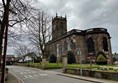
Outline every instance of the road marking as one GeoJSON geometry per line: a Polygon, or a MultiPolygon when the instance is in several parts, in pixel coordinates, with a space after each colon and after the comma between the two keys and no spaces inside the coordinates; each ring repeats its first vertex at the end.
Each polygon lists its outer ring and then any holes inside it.
{"type": "Polygon", "coordinates": [[[38,77],[38,75],[36,74],[32,75],[35,77],[38,77]]]}
{"type": "Polygon", "coordinates": [[[43,76],[49,75],[45,73],[43,73],[38,75],[43,76]]]}
{"type": "Polygon", "coordinates": [[[32,71],[28,69],[26,70],[24,71],[32,71]]]}
{"type": "Polygon", "coordinates": [[[24,75],[25,78],[32,78],[34,76],[30,75],[24,75]]]}
{"type": "Polygon", "coordinates": [[[30,71],[27,73],[37,73],[34,71],[30,71]]]}
{"type": "Polygon", "coordinates": [[[24,77],[24,79],[33,78],[39,77],[42,76],[47,76],[49,74],[43,73],[40,74],[36,75],[38,74],[27,75],[23,75],[24,77]]]}
{"type": "Polygon", "coordinates": [[[19,74],[27,74],[27,72],[22,72],[19,74]]]}

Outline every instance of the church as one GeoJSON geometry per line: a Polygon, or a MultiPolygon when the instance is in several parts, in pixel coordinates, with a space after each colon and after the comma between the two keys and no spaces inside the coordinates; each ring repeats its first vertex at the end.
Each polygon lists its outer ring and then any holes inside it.
{"type": "Polygon", "coordinates": [[[80,61],[84,63],[85,63],[91,59],[93,61],[95,60],[96,56],[96,55],[99,51],[103,51],[106,55],[108,60],[111,61],[112,54],[111,43],[110,39],[111,39],[110,35],[107,30],[108,29],[102,28],[92,28],[84,30],[74,29],[71,30],[67,32],[67,19],[65,15],[65,17],[59,16],[56,15],[52,20],[52,39],[46,43],[46,49],[49,55],[50,54],[54,54],[57,58],[61,59],[63,55],[67,55],[67,52],[70,51],[73,53],[76,59],[76,63],[80,63],[80,61]]]}

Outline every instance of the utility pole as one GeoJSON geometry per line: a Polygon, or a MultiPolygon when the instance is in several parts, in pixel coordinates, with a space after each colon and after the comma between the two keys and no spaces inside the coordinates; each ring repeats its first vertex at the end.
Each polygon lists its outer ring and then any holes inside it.
{"type": "Polygon", "coordinates": [[[4,40],[4,44],[3,57],[2,71],[1,83],[4,83],[5,79],[5,72],[6,58],[7,47],[7,43],[8,35],[7,37],[8,33],[8,24],[9,20],[8,22],[9,16],[9,7],[11,0],[7,0],[5,5],[5,1],[3,0],[4,10],[3,21],[1,26],[3,26],[0,28],[4,28],[5,32],[4,30],[4,36],[5,36],[4,40]]]}
{"type": "Polygon", "coordinates": [[[5,72],[6,68],[5,70],[6,60],[6,56],[7,48],[7,44],[8,34],[7,36],[8,32],[8,26],[6,26],[5,34],[4,45],[3,60],[2,69],[2,74],[1,83],[4,83],[5,77],[5,72]]]}

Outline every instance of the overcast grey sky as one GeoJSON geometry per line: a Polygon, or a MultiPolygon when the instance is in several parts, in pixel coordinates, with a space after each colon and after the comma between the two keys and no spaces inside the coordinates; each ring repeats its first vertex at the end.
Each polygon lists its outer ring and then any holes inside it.
{"type": "Polygon", "coordinates": [[[107,28],[109,33],[110,33],[112,45],[112,52],[115,53],[113,52],[118,52],[118,43],[117,45],[118,41],[118,0],[39,0],[40,4],[40,8],[41,7],[44,9],[48,10],[49,14],[50,12],[52,16],[55,16],[56,11],[58,14],[59,15],[65,16],[65,14],[67,15],[68,29],[68,31],[74,28],[78,29],[82,29],[82,30],[90,28],[101,27],[107,28]]]}

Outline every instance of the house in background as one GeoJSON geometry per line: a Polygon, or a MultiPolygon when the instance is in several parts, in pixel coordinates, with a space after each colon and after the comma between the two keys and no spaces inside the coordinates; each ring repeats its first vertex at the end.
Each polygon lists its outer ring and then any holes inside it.
{"type": "Polygon", "coordinates": [[[13,55],[7,55],[6,58],[6,65],[10,65],[14,64],[17,60],[17,58],[13,55]]]}

